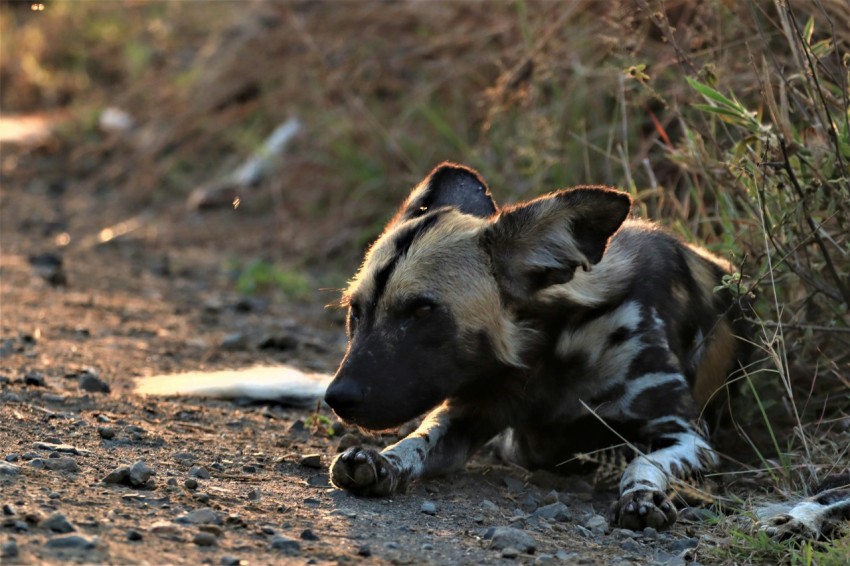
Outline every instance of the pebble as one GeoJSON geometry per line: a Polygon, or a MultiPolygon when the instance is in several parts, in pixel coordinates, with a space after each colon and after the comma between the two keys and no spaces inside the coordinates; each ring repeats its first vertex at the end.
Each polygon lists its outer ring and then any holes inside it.
{"type": "Polygon", "coordinates": [[[194,478],[189,478],[184,481],[184,487],[190,490],[194,490],[198,488],[199,485],[198,481],[194,478]]]}
{"type": "Polygon", "coordinates": [[[218,513],[209,508],[201,508],[192,511],[174,520],[179,523],[199,525],[210,524],[220,525],[224,523],[222,516],[218,513]]]}
{"type": "Polygon", "coordinates": [[[586,528],[596,537],[602,536],[608,531],[608,523],[606,519],[600,515],[594,514],[585,521],[584,526],[586,528]]]}
{"type": "Polygon", "coordinates": [[[621,528],[613,528],[610,534],[613,538],[622,539],[634,538],[642,536],[642,533],[638,533],[629,529],[621,528]]]}
{"type": "Polygon", "coordinates": [[[81,390],[94,393],[109,393],[111,390],[110,385],[95,374],[88,372],[80,374],[78,381],[78,386],[81,390]]]}
{"type": "Polygon", "coordinates": [[[502,549],[501,557],[509,559],[513,559],[518,557],[520,553],[518,549],[509,546],[502,549]]]}
{"type": "Polygon", "coordinates": [[[95,547],[95,541],[79,535],[68,535],[66,536],[55,537],[46,541],[45,546],[52,549],[91,549],[95,547]]]}
{"type": "Polygon", "coordinates": [[[301,544],[296,540],[281,535],[277,535],[271,538],[270,545],[272,550],[280,551],[289,556],[295,556],[300,554],[301,550],[301,544]]]}
{"type": "Polygon", "coordinates": [[[57,533],[64,534],[76,531],[76,529],[70,522],[65,515],[59,512],[55,512],[46,519],[42,520],[39,526],[57,533]]]}
{"type": "Polygon", "coordinates": [[[0,461],[0,476],[15,476],[19,474],[20,470],[19,466],[6,462],[0,461]]]}
{"type": "Polygon", "coordinates": [[[363,557],[371,557],[372,553],[370,547],[367,545],[362,545],[358,548],[357,555],[363,557]]]}
{"type": "Polygon", "coordinates": [[[210,479],[210,472],[206,468],[199,466],[194,467],[190,468],[189,473],[190,476],[201,479],[210,479]]]}
{"type": "Polygon", "coordinates": [[[129,466],[122,466],[110,472],[102,481],[103,483],[110,484],[123,484],[129,481],[129,466]]]}
{"type": "Polygon", "coordinates": [[[70,444],[47,442],[35,442],[33,446],[35,449],[46,450],[63,453],[68,453],[78,455],[80,454],[80,450],[70,444]]]}
{"type": "Polygon", "coordinates": [[[4,516],[13,516],[17,513],[16,512],[15,508],[11,505],[7,503],[2,505],[2,512],[4,516]]]}
{"type": "Polygon", "coordinates": [[[143,533],[136,529],[129,529],[126,533],[126,538],[131,541],[141,541],[143,538],[143,533]]]}
{"type": "Polygon", "coordinates": [[[12,463],[16,462],[20,459],[20,455],[15,453],[11,453],[11,454],[6,455],[4,459],[7,462],[12,463]]]}
{"type": "Polygon", "coordinates": [[[96,429],[100,437],[106,440],[109,440],[114,438],[116,434],[114,427],[110,426],[100,426],[96,429]]]}
{"type": "Polygon", "coordinates": [[[547,505],[559,502],[559,496],[557,491],[553,489],[544,496],[543,503],[547,505]]]}
{"type": "Polygon", "coordinates": [[[261,492],[259,488],[253,488],[247,495],[247,499],[251,501],[256,501],[260,500],[261,496],[261,492]]]}
{"type": "Polygon", "coordinates": [[[320,537],[314,533],[311,529],[306,529],[301,532],[300,537],[301,539],[311,541],[316,541],[320,539],[320,537]]]}
{"type": "Polygon", "coordinates": [[[658,536],[658,532],[655,528],[651,527],[648,526],[643,529],[643,535],[645,538],[652,539],[656,539],[658,536]]]}
{"type": "Polygon", "coordinates": [[[13,538],[0,546],[0,558],[8,559],[12,559],[16,558],[19,554],[19,549],[17,543],[13,538]]]}
{"type": "Polygon", "coordinates": [[[525,531],[511,527],[498,527],[493,530],[491,537],[490,548],[497,550],[502,550],[509,547],[513,547],[520,552],[533,554],[536,549],[536,541],[525,531]]]}
{"type": "Polygon", "coordinates": [[[420,511],[425,514],[434,516],[437,512],[436,504],[430,501],[424,501],[421,506],[420,511]]]}
{"type": "Polygon", "coordinates": [[[143,460],[139,460],[130,467],[128,478],[130,482],[133,486],[144,486],[153,474],[153,469],[148,466],[143,460]]]}
{"type": "Polygon", "coordinates": [[[174,460],[181,465],[189,466],[195,462],[196,458],[194,454],[190,452],[178,452],[173,455],[174,460]]]}
{"type": "Polygon", "coordinates": [[[498,506],[493,502],[489,500],[486,499],[481,501],[481,508],[487,511],[496,512],[499,510],[498,506]]]}
{"type": "Polygon", "coordinates": [[[220,347],[225,350],[242,350],[248,348],[248,338],[244,333],[237,332],[226,335],[222,340],[220,347]]]}
{"type": "Polygon", "coordinates": [[[25,385],[39,387],[46,387],[46,382],[43,374],[35,371],[31,371],[26,373],[23,380],[25,385]]]}
{"type": "Polygon", "coordinates": [[[248,562],[241,559],[237,557],[230,555],[226,555],[221,558],[220,563],[221,566],[242,566],[248,563],[248,562]]]}
{"type": "Polygon", "coordinates": [[[300,465],[306,467],[320,469],[322,466],[321,455],[317,453],[311,454],[306,454],[302,456],[300,461],[300,465]]]}
{"type": "Polygon", "coordinates": [[[570,521],[572,518],[572,512],[566,504],[560,502],[556,502],[540,507],[534,511],[533,516],[539,517],[560,522],[570,521]]]}
{"type": "Polygon", "coordinates": [[[152,533],[161,536],[168,536],[177,534],[180,530],[179,526],[169,521],[156,521],[147,529],[152,533]]]}
{"type": "Polygon", "coordinates": [[[620,547],[624,550],[631,552],[637,552],[641,551],[642,547],[638,542],[631,538],[627,538],[620,543],[620,547]]]}
{"type": "Polygon", "coordinates": [[[32,460],[29,464],[35,467],[45,468],[52,471],[59,471],[75,473],[79,472],[80,469],[75,459],[70,457],[59,457],[57,458],[49,458],[45,460],[38,458],[32,460]],[[41,465],[35,464],[37,460],[41,460],[41,465]]]}
{"type": "Polygon", "coordinates": [[[216,546],[218,542],[217,537],[213,534],[209,532],[200,532],[195,534],[193,541],[197,546],[208,547],[212,546],[216,546]]]}

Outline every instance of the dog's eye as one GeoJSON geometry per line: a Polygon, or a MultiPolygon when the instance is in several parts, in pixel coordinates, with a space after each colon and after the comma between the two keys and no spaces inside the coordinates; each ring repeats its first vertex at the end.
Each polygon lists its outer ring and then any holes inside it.
{"type": "Polygon", "coordinates": [[[428,304],[422,305],[415,308],[413,312],[413,316],[417,318],[425,318],[431,313],[433,309],[433,305],[428,304]]]}
{"type": "Polygon", "coordinates": [[[409,302],[404,310],[410,318],[422,319],[427,317],[435,310],[437,306],[435,302],[426,298],[420,298],[409,302]]]}

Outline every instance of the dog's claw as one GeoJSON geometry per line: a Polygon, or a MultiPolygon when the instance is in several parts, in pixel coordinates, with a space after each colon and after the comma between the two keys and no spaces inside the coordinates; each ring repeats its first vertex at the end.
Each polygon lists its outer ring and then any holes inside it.
{"type": "Polygon", "coordinates": [[[677,515],[675,509],[663,492],[651,490],[639,490],[625,494],[613,506],[611,515],[612,520],[621,527],[636,531],[640,531],[646,527],[661,529],[668,527],[676,521],[677,515]]]}
{"type": "Polygon", "coordinates": [[[330,475],[334,485],[358,495],[375,496],[384,496],[392,494],[396,489],[398,481],[392,465],[381,454],[374,450],[360,447],[352,447],[338,456],[331,465],[330,475]]]}

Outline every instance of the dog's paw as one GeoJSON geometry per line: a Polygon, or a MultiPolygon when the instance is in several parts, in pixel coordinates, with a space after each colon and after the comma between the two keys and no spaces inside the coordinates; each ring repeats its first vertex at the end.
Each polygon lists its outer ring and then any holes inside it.
{"type": "Polygon", "coordinates": [[[395,492],[398,482],[398,473],[389,461],[378,452],[371,449],[359,447],[353,447],[346,450],[335,458],[331,465],[330,475],[332,483],[336,486],[358,495],[375,496],[386,496],[395,492]]]}
{"type": "Polygon", "coordinates": [[[652,527],[660,530],[668,527],[676,521],[677,515],[675,507],[664,492],[646,489],[633,491],[623,495],[613,505],[611,515],[612,522],[620,527],[636,531],[640,531],[647,527],[652,527]]]}
{"type": "Polygon", "coordinates": [[[783,540],[792,538],[803,539],[817,539],[819,535],[818,531],[809,525],[797,518],[789,514],[781,514],[770,518],[761,526],[761,530],[774,540],[783,540]]]}

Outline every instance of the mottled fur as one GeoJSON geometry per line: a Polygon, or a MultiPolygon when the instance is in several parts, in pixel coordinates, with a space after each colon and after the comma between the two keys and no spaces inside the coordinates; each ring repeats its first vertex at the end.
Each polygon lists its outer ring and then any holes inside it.
{"type": "Polygon", "coordinates": [[[419,184],[369,252],[344,297],[349,307],[349,348],[325,399],[343,420],[368,428],[390,428],[432,410],[419,430],[380,453],[357,447],[344,452],[331,466],[334,484],[360,494],[388,495],[418,478],[460,469],[475,450],[498,434],[501,454],[526,466],[566,469],[559,465],[579,454],[626,441],[637,453],[623,472],[613,518],[625,528],[664,527],[675,521],[676,511],[666,494],[671,478],[693,478],[716,466],[718,460],[698,420],[744,356],[740,306],[727,290],[714,292],[730,265],[705,251],[686,245],[649,222],[627,219],[632,200],[625,193],[601,187],[581,187],[498,209],[480,175],[464,167],[443,163],[419,184]]]}

